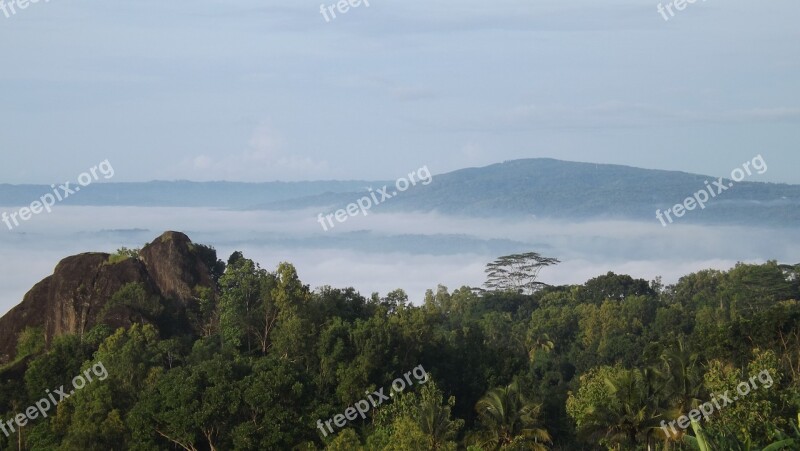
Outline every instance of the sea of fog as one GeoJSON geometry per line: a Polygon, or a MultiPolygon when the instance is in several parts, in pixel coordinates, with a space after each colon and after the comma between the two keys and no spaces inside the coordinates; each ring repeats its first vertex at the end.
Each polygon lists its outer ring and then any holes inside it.
{"type": "Polygon", "coordinates": [[[366,296],[403,287],[414,303],[420,303],[426,291],[440,284],[452,289],[462,286],[480,286],[484,281],[484,265],[499,256],[514,252],[533,251],[562,260],[560,265],[543,270],[539,279],[550,284],[582,283],[591,278],[612,271],[650,280],[660,275],[665,283],[672,283],[685,274],[706,268],[727,269],[739,262],[762,262],[770,259],[792,264],[800,262],[800,229],[767,229],[744,227],[717,227],[675,224],[663,228],[656,218],[649,222],[600,221],[579,223],[529,219],[512,221],[442,216],[437,214],[376,214],[354,217],[326,232],[317,221],[318,211],[233,211],[199,208],[74,207],[59,206],[51,213],[38,215],[11,231],[0,223],[0,249],[5,257],[0,263],[0,315],[11,309],[36,282],[51,274],[58,261],[66,256],[89,251],[113,252],[120,247],[140,247],[168,230],[184,231],[193,241],[214,246],[224,261],[236,249],[271,271],[281,261],[294,263],[303,282],[312,286],[354,287],[366,296]]]}

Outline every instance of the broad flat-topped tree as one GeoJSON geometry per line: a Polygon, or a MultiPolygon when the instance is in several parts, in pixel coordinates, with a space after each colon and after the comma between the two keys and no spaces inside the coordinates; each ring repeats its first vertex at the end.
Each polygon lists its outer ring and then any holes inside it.
{"type": "Polygon", "coordinates": [[[484,285],[490,290],[503,291],[509,291],[526,294],[530,294],[548,285],[537,280],[542,268],[560,263],[557,258],[544,257],[534,251],[528,253],[507,255],[499,258],[493,262],[488,264],[486,268],[487,280],[484,285]]]}

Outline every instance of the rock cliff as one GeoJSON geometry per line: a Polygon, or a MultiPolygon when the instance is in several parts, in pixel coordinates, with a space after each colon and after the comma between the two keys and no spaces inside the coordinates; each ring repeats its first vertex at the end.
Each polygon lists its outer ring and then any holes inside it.
{"type": "Polygon", "coordinates": [[[170,315],[172,320],[182,324],[170,324],[172,329],[186,328],[188,323],[182,315],[200,287],[211,288],[213,284],[204,256],[184,233],[166,232],[140,251],[137,258],[112,259],[109,253],[86,253],[64,258],[56,267],[53,274],[40,281],[24,296],[23,301],[0,319],[0,365],[14,358],[18,334],[28,327],[42,327],[48,344],[54,337],[65,334],[84,334],[99,322],[104,322],[113,327],[129,326],[135,316],[125,314],[125,307],[104,308],[113,295],[127,284],[134,283],[140,284],[148,295],[156,297],[170,315]],[[101,312],[106,313],[100,318],[101,312]]]}

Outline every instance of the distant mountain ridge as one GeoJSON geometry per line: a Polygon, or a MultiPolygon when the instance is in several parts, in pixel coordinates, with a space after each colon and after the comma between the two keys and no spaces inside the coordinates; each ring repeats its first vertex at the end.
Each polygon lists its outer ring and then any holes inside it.
{"type": "MultiPolygon", "coordinates": [[[[656,209],[666,210],[705,188],[705,181],[714,182],[716,177],[673,171],[644,169],[619,165],[569,162],[552,159],[526,159],[509,161],[479,168],[469,168],[434,176],[434,181],[427,186],[416,186],[378,206],[376,211],[435,211],[444,214],[485,217],[531,217],[562,219],[624,219],[656,221],[656,209]]],[[[741,181],[708,202],[705,209],[697,208],[676,221],[744,225],[797,226],[800,222],[800,185],[741,181]]],[[[328,194],[263,204],[258,208],[276,210],[317,207],[340,208],[367,194],[362,192],[328,194]]],[[[725,178],[726,185],[731,181],[725,178]]]]}
{"type": "MultiPolygon", "coordinates": [[[[433,182],[425,186],[419,184],[372,208],[376,212],[400,212],[417,211],[476,217],[531,217],[578,220],[597,219],[619,219],[655,221],[655,209],[665,210],[683,201],[705,187],[704,181],[714,182],[716,177],[673,171],[645,169],[619,165],[570,162],[546,158],[507,161],[480,168],[468,168],[433,176],[433,182]]],[[[325,182],[263,183],[205,182],[154,182],[127,184],[108,183],[95,185],[72,199],[72,205],[164,206],[210,207],[262,210],[290,210],[315,208],[324,214],[343,207],[368,194],[367,188],[392,187],[394,182],[380,181],[325,182]]],[[[708,202],[705,209],[694,209],[676,222],[794,227],[800,224],[800,185],[754,182],[745,179],[708,202]]],[[[36,199],[35,193],[46,192],[46,187],[0,185],[0,205],[23,205],[36,199]]]]}
{"type": "MultiPolygon", "coordinates": [[[[655,220],[655,209],[667,209],[705,188],[704,181],[714,182],[716,177],[673,171],[641,169],[628,166],[565,162],[551,159],[531,159],[505,162],[483,168],[462,170],[440,176],[428,188],[424,195],[418,191],[399,197],[391,206],[437,209],[443,213],[481,215],[534,215],[540,217],[576,219],[602,218],[655,220]],[[470,200],[464,203],[446,201],[457,197],[470,200]]],[[[742,181],[709,202],[704,210],[696,209],[679,220],[749,223],[753,216],[764,215],[755,222],[777,225],[799,224],[796,207],[800,204],[800,185],[793,185],[742,181]]]]}
{"type": "MultiPolygon", "coordinates": [[[[356,181],[263,182],[259,183],[215,181],[211,182],[171,181],[151,181],[147,182],[113,183],[96,183],[89,186],[79,194],[64,200],[62,204],[85,206],[195,207],[247,208],[259,203],[284,200],[324,193],[350,192],[374,182],[356,181]]],[[[0,206],[25,206],[52,190],[49,185],[20,185],[0,184],[0,206]]]]}

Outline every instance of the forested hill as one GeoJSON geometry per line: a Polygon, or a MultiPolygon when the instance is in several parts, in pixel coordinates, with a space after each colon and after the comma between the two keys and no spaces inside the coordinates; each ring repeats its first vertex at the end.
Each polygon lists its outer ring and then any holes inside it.
{"type": "MultiPolygon", "coordinates": [[[[320,209],[343,208],[369,194],[368,188],[379,189],[386,185],[388,194],[398,193],[377,206],[371,211],[432,211],[469,216],[506,216],[575,219],[607,218],[655,221],[656,209],[666,210],[707,187],[706,182],[717,192],[712,183],[718,177],[672,171],[654,170],[615,165],[572,162],[549,159],[524,159],[439,174],[432,167],[433,181],[424,185],[418,182],[407,191],[398,192],[393,181],[336,181],[245,183],[223,182],[194,182],[98,183],[65,200],[70,205],[121,206],[175,206],[281,210],[311,208],[320,209]]],[[[738,225],[796,226],[800,220],[800,185],[753,182],[747,176],[707,202],[704,209],[696,208],[679,221],[738,225]]],[[[45,185],[0,185],[0,205],[25,205],[51,190],[45,185]]],[[[731,185],[730,174],[725,175],[724,185],[731,185]]],[[[407,173],[399,172],[398,177],[407,177],[407,173]]]]}
{"type": "MultiPolygon", "coordinates": [[[[665,210],[707,188],[706,181],[713,187],[717,177],[671,171],[643,169],[618,165],[569,162],[551,159],[525,159],[509,161],[485,167],[465,169],[434,176],[432,182],[426,185],[419,184],[385,201],[376,211],[431,211],[469,216],[534,216],[544,218],[579,219],[628,219],[654,221],[656,209],[665,210]]],[[[730,174],[724,177],[725,189],[716,197],[710,198],[703,209],[698,208],[681,218],[682,222],[796,226],[800,218],[800,185],[793,185],[742,181],[731,186],[730,174]]],[[[368,193],[362,192],[327,194],[264,204],[263,209],[295,209],[322,205],[340,209],[368,193]]],[[[390,183],[387,188],[390,193],[398,190],[390,183]]],[[[373,188],[382,187],[376,183],[373,188]]]]}
{"type": "Polygon", "coordinates": [[[546,286],[529,294],[437,286],[412,304],[402,289],[365,296],[350,288],[308,288],[289,262],[267,270],[237,251],[222,263],[211,247],[191,243],[186,236],[171,231],[139,250],[122,249],[116,254],[84,254],[96,277],[70,282],[69,272],[60,272],[57,291],[39,289],[39,295],[73,289],[77,299],[49,298],[53,302],[75,302],[93,310],[85,328],[48,328],[48,322],[64,319],[56,310],[43,322],[20,326],[13,359],[0,368],[0,450],[406,450],[697,450],[772,449],[798,449],[800,442],[800,265],[739,265],[727,272],[709,270],[687,275],[671,287],[610,272],[574,286],[546,286]]]}

